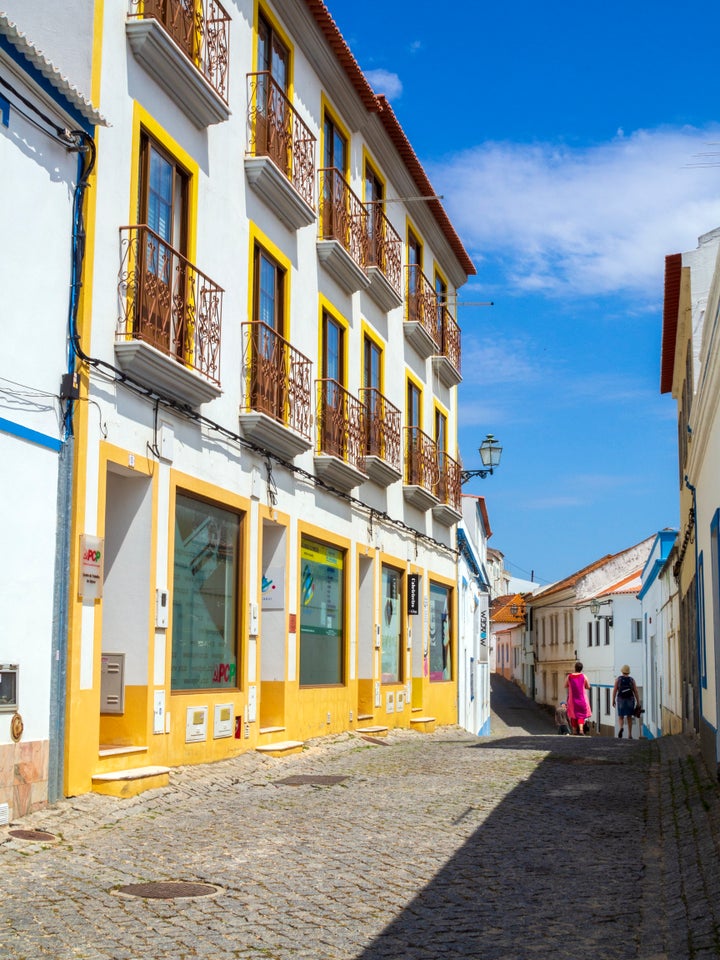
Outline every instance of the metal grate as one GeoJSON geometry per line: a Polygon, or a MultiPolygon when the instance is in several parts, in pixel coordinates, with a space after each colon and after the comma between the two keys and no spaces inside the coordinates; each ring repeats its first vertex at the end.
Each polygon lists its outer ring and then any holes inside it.
{"type": "Polygon", "coordinates": [[[9,836],[18,839],[32,841],[52,841],[56,840],[56,836],[51,833],[39,830],[25,829],[9,830],[9,836]]]}
{"type": "Polygon", "coordinates": [[[115,892],[128,896],[150,899],[173,899],[203,897],[211,896],[220,892],[221,888],[215,885],[201,882],[175,881],[158,881],[142,883],[130,884],[118,888],[115,892]]]}
{"type": "Polygon", "coordinates": [[[276,782],[280,784],[290,786],[308,785],[319,786],[330,786],[338,784],[346,780],[348,777],[341,775],[291,775],[276,782]]]}

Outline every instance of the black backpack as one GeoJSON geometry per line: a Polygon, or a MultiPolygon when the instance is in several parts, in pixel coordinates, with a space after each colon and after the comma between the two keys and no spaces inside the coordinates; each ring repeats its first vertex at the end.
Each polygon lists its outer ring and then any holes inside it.
{"type": "Polygon", "coordinates": [[[631,677],[627,675],[621,675],[618,679],[618,696],[625,698],[634,697],[633,688],[633,681],[631,677]]]}

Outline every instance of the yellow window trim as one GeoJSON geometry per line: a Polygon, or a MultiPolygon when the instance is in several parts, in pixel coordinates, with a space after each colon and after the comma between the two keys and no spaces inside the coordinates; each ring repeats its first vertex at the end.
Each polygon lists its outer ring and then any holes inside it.
{"type": "Polygon", "coordinates": [[[321,93],[321,113],[320,136],[320,159],[324,158],[325,154],[325,117],[327,113],[331,119],[333,123],[340,131],[343,135],[347,143],[346,158],[346,169],[340,172],[349,184],[350,178],[350,167],[351,137],[349,129],[338,119],[339,115],[333,107],[324,93],[321,93]]]}
{"type": "Polygon", "coordinates": [[[380,390],[383,394],[385,381],[384,375],[385,361],[386,342],[368,322],[361,318],[361,355],[360,359],[361,365],[361,370],[360,383],[364,383],[364,347],[365,337],[372,341],[379,349],[381,354],[380,373],[380,390]]]}
{"type": "Polygon", "coordinates": [[[416,227],[410,217],[406,215],[406,247],[409,248],[410,244],[410,235],[412,234],[419,244],[420,248],[420,262],[419,266],[422,271],[425,251],[425,245],[420,232],[416,227]]]}
{"type": "Polygon", "coordinates": [[[258,73],[257,53],[258,49],[258,26],[261,13],[281,39],[288,51],[288,64],[287,95],[292,103],[293,97],[294,55],[294,46],[285,30],[275,16],[265,4],[255,0],[254,5],[252,39],[252,73],[258,73]]]}
{"type": "Polygon", "coordinates": [[[192,264],[196,262],[199,165],[160,125],[140,104],[135,100],[133,114],[132,150],[131,154],[130,209],[129,224],[136,224],[139,195],[139,164],[141,135],[144,131],[163,147],[188,173],[188,187],[187,258],[192,264]]]}
{"type": "Polygon", "coordinates": [[[264,249],[285,271],[286,279],[284,294],[284,330],[283,335],[286,340],[290,341],[291,293],[291,261],[276,244],[267,237],[253,221],[249,221],[248,304],[247,319],[251,319],[253,315],[253,303],[254,251],[256,245],[264,249]]]}
{"type": "Polygon", "coordinates": [[[368,199],[366,192],[367,178],[368,167],[382,185],[383,191],[383,197],[382,208],[384,212],[387,187],[387,180],[379,171],[379,166],[375,162],[365,146],[363,146],[362,154],[363,158],[363,201],[367,203],[368,199]]]}
{"type": "MultiPolygon", "coordinates": [[[[328,313],[343,329],[344,334],[343,338],[343,370],[347,381],[349,371],[348,364],[349,342],[349,337],[347,334],[350,328],[349,324],[340,311],[321,293],[319,299],[318,324],[318,343],[319,347],[318,360],[318,369],[320,374],[322,370],[322,361],[324,354],[323,321],[323,314],[328,313]]],[[[347,390],[347,383],[342,384],[347,390]]]]}
{"type": "Polygon", "coordinates": [[[424,430],[423,424],[424,420],[423,415],[424,383],[406,367],[405,376],[405,385],[403,407],[403,419],[406,427],[408,425],[407,420],[407,402],[408,384],[411,383],[419,390],[419,422],[418,426],[420,430],[424,430]]]}

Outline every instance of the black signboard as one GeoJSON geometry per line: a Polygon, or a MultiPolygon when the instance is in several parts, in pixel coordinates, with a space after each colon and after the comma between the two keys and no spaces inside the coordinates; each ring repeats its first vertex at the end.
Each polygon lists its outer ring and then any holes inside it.
{"type": "Polygon", "coordinates": [[[410,574],[408,577],[408,615],[418,615],[420,611],[419,606],[420,600],[419,596],[420,592],[420,576],[417,574],[410,574]]]}

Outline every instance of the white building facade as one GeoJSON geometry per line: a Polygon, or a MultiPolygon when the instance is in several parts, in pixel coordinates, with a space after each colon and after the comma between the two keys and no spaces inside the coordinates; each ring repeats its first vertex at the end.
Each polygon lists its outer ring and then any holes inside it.
{"type": "MultiPolygon", "coordinates": [[[[221,4],[204,0],[202,18],[185,20],[184,4],[98,4],[85,55],[92,95],[110,124],[96,139],[97,158],[83,211],[88,241],[82,259],[82,290],[70,334],[80,394],[72,413],[76,443],[70,559],[65,792],[127,792],[161,784],[175,764],[221,759],[253,747],[279,753],[312,737],[349,729],[402,726],[423,730],[457,719],[458,657],[456,523],[461,518],[456,388],[461,379],[460,331],[448,305],[474,269],[387,100],[374,94],[324,5],[316,0],[221,4]]],[[[65,12],[48,10],[42,41],[53,55],[78,44],[56,22],[65,12]]],[[[10,0],[19,20],[26,5],[10,0]]]]}
{"type": "MultiPolygon", "coordinates": [[[[1,320],[5,340],[0,367],[0,457],[2,461],[0,520],[4,541],[0,617],[3,627],[0,642],[0,823],[26,814],[59,795],[64,704],[67,565],[72,487],[73,440],[65,412],[75,389],[68,352],[68,313],[71,308],[73,209],[82,162],[77,131],[90,136],[102,118],[75,85],[87,79],[76,57],[62,63],[72,80],[53,65],[5,15],[0,15],[0,168],[3,172],[3,238],[0,271],[4,293],[1,320]]],[[[88,24],[78,10],[78,31],[88,24]]]]}

